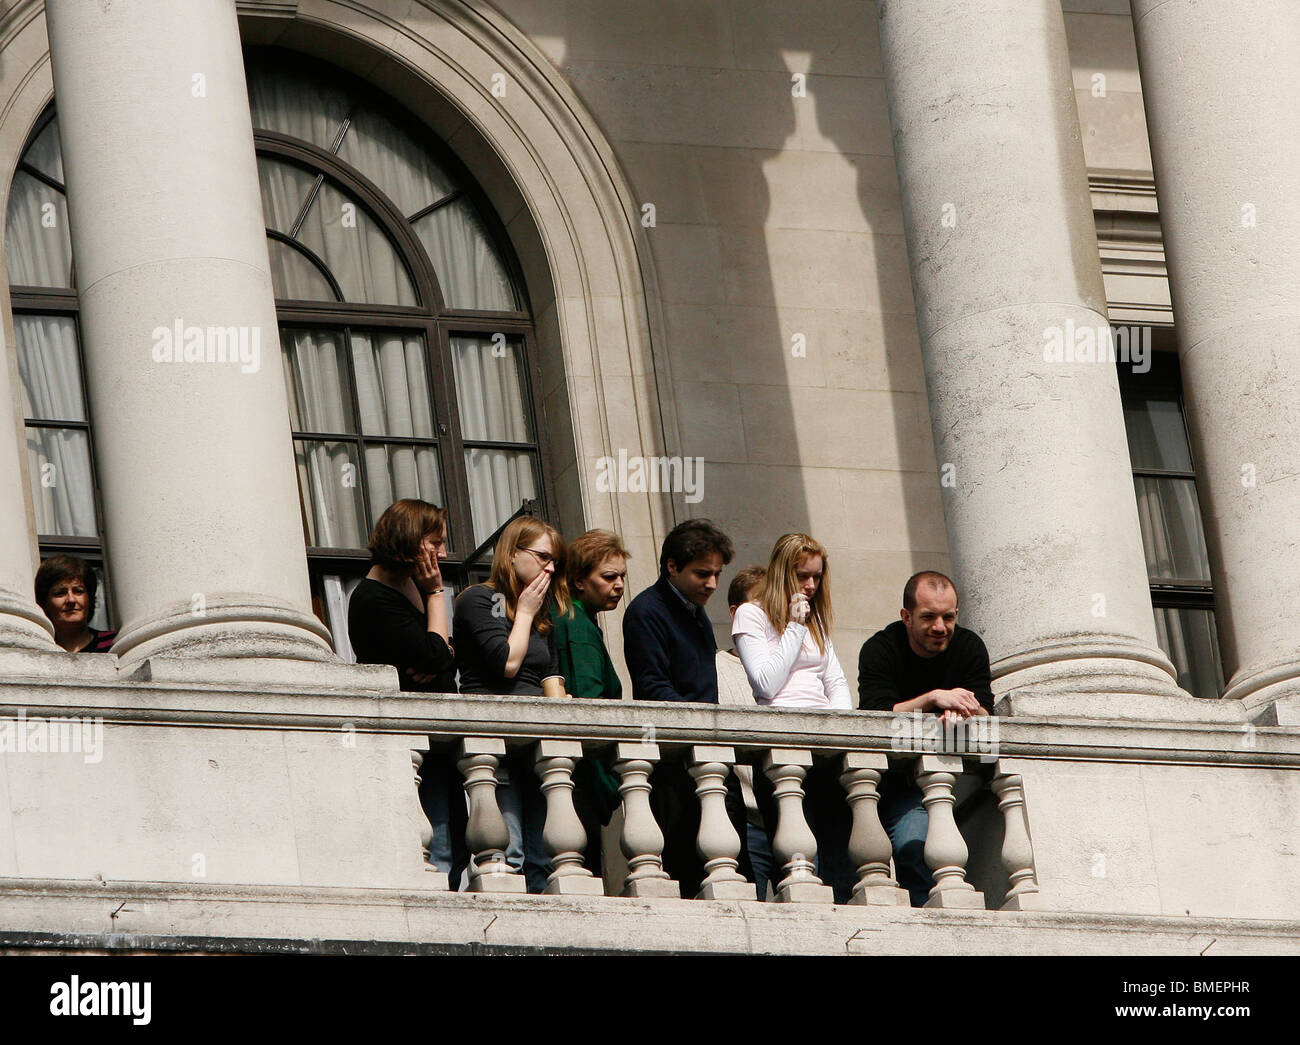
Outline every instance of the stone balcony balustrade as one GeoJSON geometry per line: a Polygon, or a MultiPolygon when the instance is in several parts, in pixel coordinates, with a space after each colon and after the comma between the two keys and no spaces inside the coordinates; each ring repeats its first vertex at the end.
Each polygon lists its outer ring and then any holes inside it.
{"type": "Polygon", "coordinates": [[[87,947],[302,948],[305,941],[351,941],[378,949],[506,947],[610,952],[707,951],[783,953],[1094,952],[1159,947],[1168,953],[1291,948],[1300,875],[1290,854],[1300,848],[1300,729],[1251,723],[999,717],[965,738],[934,733],[934,717],[697,705],[399,693],[391,669],[261,662],[155,659],[125,671],[108,659],[29,656],[0,683],[0,948],[69,939],[87,947]],[[545,895],[524,895],[522,877],[501,858],[507,840],[496,794],[496,767],[507,754],[533,760],[548,808],[543,839],[555,863],[545,895]],[[931,816],[925,856],[937,880],[925,909],[911,909],[891,873],[891,849],[877,813],[877,785],[891,766],[914,774],[931,816]],[[475,859],[463,892],[425,860],[431,833],[415,785],[430,746],[458,766],[471,810],[466,840],[475,859]],[[766,775],[775,789],[776,902],[761,903],[736,868],[741,843],[723,809],[726,780],[743,763],[766,775]],[[650,813],[651,771],[673,761],[690,773],[702,811],[698,843],[706,872],[696,898],[684,899],[662,865],[662,831],[650,813]],[[849,855],[858,877],[850,903],[834,904],[816,874],[816,850],[801,801],[805,773],[818,763],[832,766],[853,816],[849,855]],[[590,758],[604,759],[620,779],[622,810],[604,834],[605,879],[584,866],[585,835],[573,807],[573,773],[590,758]],[[94,751],[67,751],[15,739],[77,722],[96,727],[94,751]],[[1280,884],[1265,894],[1247,884],[1261,875],[1280,884]],[[1246,834],[1238,826],[1242,809],[1260,826],[1246,834]]]}

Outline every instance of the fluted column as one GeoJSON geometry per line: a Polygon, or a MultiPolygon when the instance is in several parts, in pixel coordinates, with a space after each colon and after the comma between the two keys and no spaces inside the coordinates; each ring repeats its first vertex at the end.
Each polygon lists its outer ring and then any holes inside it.
{"type": "Polygon", "coordinates": [[[843,755],[840,780],[846,791],[852,814],[852,830],[847,850],[858,875],[849,903],[876,906],[910,906],[910,897],[891,875],[892,843],[880,820],[878,806],[878,786],[883,772],[888,769],[888,756],[881,752],[851,752],[843,755]]]}
{"type": "Polygon", "coordinates": [[[1133,0],[1132,9],[1191,435],[1228,685],[1226,695],[1253,707],[1284,696],[1300,696],[1300,637],[1291,612],[1300,602],[1300,465],[1300,154],[1300,5],[1291,0],[1239,0],[1229,3],[1188,0],[1133,0]]]}
{"type": "Polygon", "coordinates": [[[1182,696],[1167,657],[1158,649],[1114,362],[1086,362],[1084,330],[1106,341],[1110,331],[1061,10],[1046,0],[931,0],[879,0],[880,36],[935,445],[962,620],[979,630],[989,646],[999,690],[1027,688],[1037,694],[1074,697],[1082,707],[1087,692],[1182,696]],[[1070,356],[1054,352],[1068,340],[1070,356]]]}
{"type": "Polygon", "coordinates": [[[544,891],[548,894],[604,896],[604,886],[584,864],[587,835],[574,807],[572,775],[576,762],[584,756],[580,741],[560,740],[542,740],[538,742],[535,760],[541,788],[546,800],[546,813],[543,841],[547,853],[552,859],[553,868],[544,891]]]}
{"type": "Polygon", "coordinates": [[[623,743],[616,744],[614,768],[621,778],[619,790],[622,797],[623,823],[620,846],[630,868],[622,890],[622,896],[644,898],[680,898],[679,884],[663,869],[662,857],[664,838],[651,809],[649,775],[661,756],[657,743],[623,743]]]}
{"type": "Polygon", "coordinates": [[[469,806],[466,833],[466,843],[473,858],[468,891],[526,893],[526,883],[523,875],[509,865],[504,854],[509,842],[509,832],[498,803],[496,770],[506,750],[502,739],[472,737],[461,741],[457,766],[464,777],[469,806]]]}
{"type": "Polygon", "coordinates": [[[833,903],[833,890],[814,873],[817,850],[816,838],[808,824],[803,808],[804,794],[802,782],[813,762],[811,751],[798,749],[772,749],[764,755],[763,764],[765,774],[773,784],[777,808],[777,823],[772,842],[773,856],[785,875],[777,885],[776,898],[777,902],[804,902],[833,903]]]}
{"type": "Polygon", "coordinates": [[[312,615],[271,280],[235,5],[226,0],[138,0],[114,4],[50,0],[46,7],[78,281],[86,364],[116,605],[124,621],[114,650],[130,662],[154,653],[331,660],[325,627],[312,615]]]}
{"type": "Polygon", "coordinates": [[[965,878],[968,849],[955,821],[954,810],[955,801],[953,789],[957,777],[962,771],[962,759],[956,756],[922,754],[916,762],[916,779],[923,792],[922,799],[929,818],[923,856],[936,881],[924,906],[930,908],[985,909],[984,897],[965,878]]]}
{"type": "Polygon", "coordinates": [[[735,762],[735,750],[728,746],[697,745],[691,748],[689,753],[690,773],[696,782],[696,792],[701,805],[701,813],[697,848],[704,861],[705,877],[696,898],[714,900],[755,899],[755,887],[738,872],[738,857],[741,850],[741,841],[728,816],[725,804],[727,775],[735,762]]]}

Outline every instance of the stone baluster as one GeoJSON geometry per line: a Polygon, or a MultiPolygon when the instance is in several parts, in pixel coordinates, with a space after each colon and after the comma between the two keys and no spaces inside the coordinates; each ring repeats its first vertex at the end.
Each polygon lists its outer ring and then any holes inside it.
{"type": "Polygon", "coordinates": [[[846,791],[852,814],[852,830],[849,843],[849,856],[858,871],[850,903],[863,905],[910,906],[910,897],[890,874],[892,843],[880,820],[878,805],[878,786],[882,772],[888,768],[888,757],[882,752],[851,752],[843,755],[840,781],[846,791]]]}
{"type": "MultiPolygon", "coordinates": [[[[435,871],[430,862],[430,853],[433,837],[433,831],[421,807],[421,816],[419,817],[420,839],[423,860],[426,870],[435,871]]],[[[424,751],[417,749],[411,749],[411,756],[417,799],[417,807],[419,807],[419,792],[422,780],[420,772],[425,755],[424,751]]]]}
{"type": "Polygon", "coordinates": [[[692,747],[689,754],[690,772],[696,783],[696,792],[701,805],[701,815],[698,836],[698,851],[704,859],[705,876],[697,899],[710,900],[755,899],[755,887],[738,872],[738,857],[741,850],[741,841],[727,814],[725,799],[727,791],[726,781],[730,768],[735,762],[734,748],[727,746],[700,745],[692,747]]]}
{"type": "Polygon", "coordinates": [[[546,799],[546,816],[543,839],[546,850],[552,860],[553,868],[544,891],[547,894],[604,896],[603,882],[583,865],[587,840],[586,833],[574,807],[572,774],[576,763],[583,755],[581,742],[571,740],[543,740],[538,743],[535,759],[541,789],[546,799]]]}
{"type": "Polygon", "coordinates": [[[764,756],[764,771],[773,784],[778,808],[778,821],[773,840],[774,855],[785,874],[778,887],[776,896],[777,902],[833,902],[833,890],[822,883],[815,873],[816,841],[804,815],[802,782],[807,770],[813,765],[811,751],[795,749],[773,749],[764,756]]]}
{"type": "Polygon", "coordinates": [[[959,756],[923,754],[917,760],[916,779],[923,792],[923,801],[929,818],[924,853],[925,859],[935,878],[935,884],[924,907],[933,908],[985,909],[984,898],[965,878],[968,849],[955,822],[953,790],[956,778],[962,771],[962,760],[959,756]]]}
{"type": "Polygon", "coordinates": [[[466,841],[473,858],[468,890],[472,892],[499,892],[522,893],[527,890],[523,874],[510,867],[505,858],[505,850],[509,842],[509,833],[496,798],[497,781],[496,772],[506,748],[502,739],[472,737],[461,741],[458,768],[464,776],[469,808],[466,841]]]}
{"type": "Polygon", "coordinates": [[[1000,909],[1012,911],[1041,910],[1044,906],[1036,878],[1032,845],[1029,835],[1024,799],[1022,777],[1000,762],[991,784],[1005,820],[1002,861],[1009,878],[1009,886],[1005,900],[1000,909]]]}
{"type": "Polygon", "coordinates": [[[615,769],[621,777],[620,789],[624,819],[620,842],[622,851],[628,862],[629,870],[622,892],[625,897],[652,898],[680,898],[679,885],[663,870],[662,855],[664,842],[663,835],[651,811],[649,775],[660,756],[658,745],[653,743],[619,743],[616,747],[615,769]]]}

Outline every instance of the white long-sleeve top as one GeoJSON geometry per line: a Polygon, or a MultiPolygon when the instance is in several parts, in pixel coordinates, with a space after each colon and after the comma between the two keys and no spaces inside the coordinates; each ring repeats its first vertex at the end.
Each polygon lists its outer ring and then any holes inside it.
{"type": "Polygon", "coordinates": [[[805,625],[790,621],[783,633],[778,633],[758,603],[748,603],[738,608],[733,621],[732,635],[739,656],[758,704],[768,706],[852,710],[852,699],[847,681],[828,636],[826,652],[822,654],[805,625]]]}

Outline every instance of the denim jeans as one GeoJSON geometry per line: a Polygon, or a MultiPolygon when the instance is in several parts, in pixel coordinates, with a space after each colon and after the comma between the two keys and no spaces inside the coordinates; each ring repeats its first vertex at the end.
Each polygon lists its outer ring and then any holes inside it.
{"type": "Polygon", "coordinates": [[[461,876],[468,863],[468,853],[465,837],[467,818],[466,801],[462,781],[452,754],[433,747],[425,756],[421,765],[419,795],[422,809],[432,829],[429,857],[430,864],[449,875],[450,888],[454,891],[459,888],[461,876]]]}
{"type": "Polygon", "coordinates": [[[747,823],[746,828],[750,860],[753,871],[757,897],[761,902],[767,899],[769,881],[774,894],[780,878],[773,878],[773,872],[779,870],[773,867],[774,858],[766,830],[751,823],[747,823]]]}
{"type": "Polygon", "coordinates": [[[935,880],[924,860],[924,847],[928,824],[928,814],[923,804],[921,790],[902,770],[883,773],[879,788],[880,797],[878,807],[881,822],[890,838],[893,850],[896,876],[900,886],[908,891],[913,907],[924,906],[935,880]]]}
{"type": "Polygon", "coordinates": [[[523,869],[528,893],[539,894],[543,892],[552,869],[551,861],[544,848],[545,802],[536,773],[523,757],[506,757],[497,772],[497,799],[509,833],[509,840],[505,856],[511,867],[523,869]]]}

